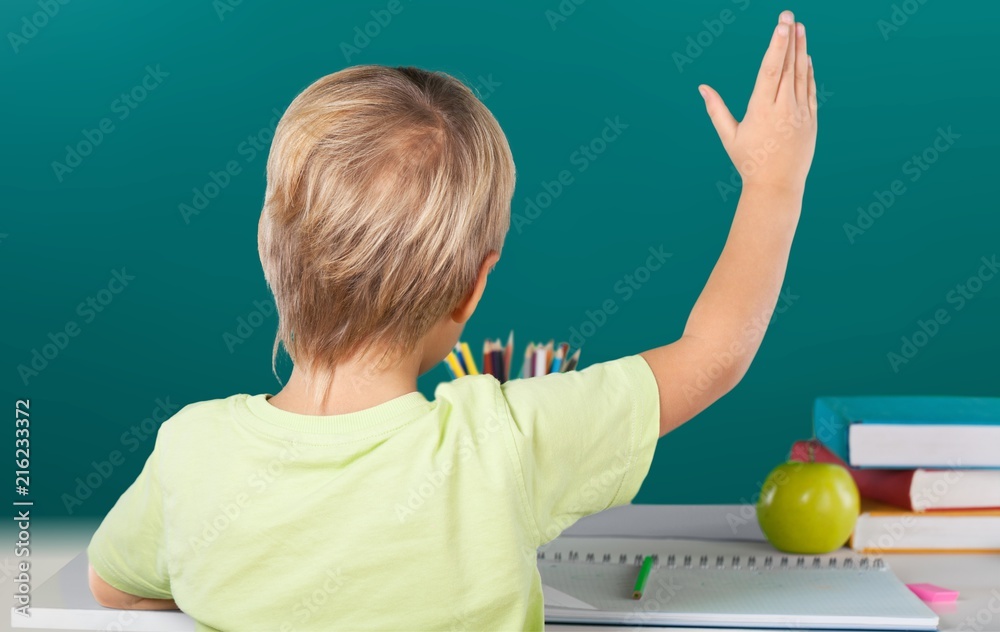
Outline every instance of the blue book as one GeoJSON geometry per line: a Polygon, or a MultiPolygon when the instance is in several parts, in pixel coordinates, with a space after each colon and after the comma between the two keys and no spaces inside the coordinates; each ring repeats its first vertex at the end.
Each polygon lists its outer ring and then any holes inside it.
{"type": "Polygon", "coordinates": [[[884,397],[821,397],[816,400],[814,410],[814,431],[816,438],[844,461],[853,467],[899,469],[930,468],[1000,468],[1000,398],[945,397],[941,396],[888,396],[884,397]]]}

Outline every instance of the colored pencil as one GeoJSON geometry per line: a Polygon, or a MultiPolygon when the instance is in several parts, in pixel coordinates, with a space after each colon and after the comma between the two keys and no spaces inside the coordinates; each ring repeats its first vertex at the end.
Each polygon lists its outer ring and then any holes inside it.
{"type": "Polygon", "coordinates": [[[478,375],[479,373],[475,364],[469,345],[465,342],[460,343],[461,355],[465,362],[467,375],[478,375]]]}
{"type": "Polygon", "coordinates": [[[462,343],[458,342],[453,349],[452,353],[457,361],[462,370],[463,376],[468,374],[467,366],[461,352],[461,344],[462,343]]]}
{"type": "Polygon", "coordinates": [[[458,358],[454,352],[451,352],[446,356],[445,361],[453,375],[457,377],[464,377],[466,374],[458,358]]]}
{"type": "Polygon", "coordinates": [[[547,356],[548,354],[546,347],[538,346],[535,350],[535,355],[533,373],[534,376],[545,376],[548,372],[547,356]]]}
{"type": "Polygon", "coordinates": [[[554,357],[552,362],[551,373],[556,373],[560,372],[560,368],[562,364],[563,360],[563,355],[564,351],[561,345],[555,352],[554,357]]]}
{"type": "Polygon", "coordinates": [[[495,343],[492,345],[491,356],[492,365],[494,370],[494,375],[499,381],[503,381],[502,375],[504,371],[503,354],[498,344],[495,343]]]}
{"type": "Polygon", "coordinates": [[[578,364],[581,350],[579,349],[566,361],[561,370],[563,372],[574,370],[578,364]]]}
{"type": "Polygon", "coordinates": [[[526,378],[532,377],[534,349],[534,343],[529,343],[526,348],[525,353],[524,364],[523,362],[521,377],[526,378]]]}
{"type": "Polygon", "coordinates": [[[513,357],[514,341],[514,333],[511,329],[504,352],[504,366],[505,372],[502,381],[509,381],[513,357]]]}
{"type": "Polygon", "coordinates": [[[562,357],[565,361],[569,356],[569,343],[564,342],[559,345],[559,349],[562,350],[562,357]]]}
{"type": "Polygon", "coordinates": [[[483,370],[484,374],[488,374],[493,375],[492,359],[490,349],[490,345],[489,341],[484,341],[483,348],[483,370]]]}
{"type": "Polygon", "coordinates": [[[635,585],[632,598],[637,600],[642,598],[645,588],[653,566],[654,560],[652,556],[646,556],[643,560],[635,585]]]}

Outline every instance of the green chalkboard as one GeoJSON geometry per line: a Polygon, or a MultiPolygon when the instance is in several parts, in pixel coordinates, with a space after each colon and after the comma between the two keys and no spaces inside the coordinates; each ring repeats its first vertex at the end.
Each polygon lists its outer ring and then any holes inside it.
{"type": "MultiPolygon", "coordinates": [[[[809,437],[811,401],[820,394],[998,394],[1000,220],[996,199],[998,127],[995,65],[1000,6],[992,2],[899,1],[780,4],[755,0],[684,2],[419,2],[404,0],[341,3],[185,2],[85,2],[10,0],[1,10],[7,48],[0,53],[5,89],[0,247],[5,304],[2,341],[7,403],[32,398],[32,489],[39,515],[101,516],[140,471],[160,421],[186,403],[244,392],[277,392],[269,357],[276,323],[255,248],[270,130],[293,96],[318,77],[356,63],[413,65],[450,72],[476,88],[508,134],[518,169],[514,222],[500,263],[464,338],[503,337],[513,327],[519,341],[582,338],[584,365],[644,350],[676,339],[725,239],[740,186],[709,122],[695,86],[704,81],[717,88],[740,116],[778,11],[791,7],[806,24],[822,94],[818,147],[779,311],[749,375],[727,398],[663,440],[638,502],[703,503],[751,500],[769,469],[784,459],[793,440],[809,437]],[[657,270],[643,270],[652,250],[664,258],[657,270]],[[614,314],[599,313],[608,298],[616,303],[614,314]]],[[[428,396],[447,373],[438,368],[419,381],[428,396]]]]}

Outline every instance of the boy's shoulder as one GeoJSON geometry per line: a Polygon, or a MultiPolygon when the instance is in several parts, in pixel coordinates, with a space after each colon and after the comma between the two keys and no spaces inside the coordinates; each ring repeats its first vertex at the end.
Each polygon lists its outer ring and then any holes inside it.
{"type": "Polygon", "coordinates": [[[482,411],[486,409],[497,409],[501,408],[502,392],[500,384],[495,377],[488,375],[475,375],[440,383],[434,390],[434,402],[440,409],[443,405],[445,410],[482,411]]]}
{"type": "Polygon", "coordinates": [[[245,393],[241,393],[222,398],[198,401],[186,404],[160,425],[160,434],[173,434],[182,433],[189,430],[198,430],[203,431],[215,424],[229,420],[239,404],[249,396],[245,393]]]}

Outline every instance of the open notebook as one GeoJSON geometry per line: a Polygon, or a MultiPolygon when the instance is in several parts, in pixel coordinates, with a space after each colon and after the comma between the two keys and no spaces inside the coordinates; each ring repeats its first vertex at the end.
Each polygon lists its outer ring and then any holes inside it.
{"type": "Polygon", "coordinates": [[[937,630],[938,617],[893,575],[884,559],[847,554],[815,556],[782,555],[763,543],[617,538],[561,538],[539,549],[538,562],[545,599],[545,619],[549,623],[565,622],[639,625],[858,630],[937,630]],[[646,555],[655,555],[657,560],[641,600],[631,598],[641,559],[646,555]]]}

